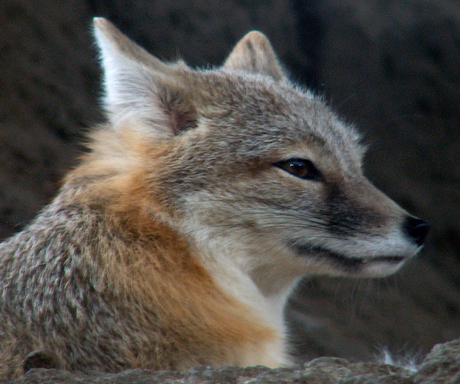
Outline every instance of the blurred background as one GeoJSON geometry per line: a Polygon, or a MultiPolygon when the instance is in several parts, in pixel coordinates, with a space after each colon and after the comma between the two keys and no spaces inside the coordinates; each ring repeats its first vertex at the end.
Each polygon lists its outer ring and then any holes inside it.
{"type": "Polygon", "coordinates": [[[103,120],[100,110],[101,75],[91,31],[91,19],[95,16],[105,16],[138,43],[163,60],[182,58],[192,66],[220,65],[234,44],[248,31],[258,28],[268,36],[293,79],[324,95],[337,112],[359,127],[370,147],[366,161],[366,173],[375,184],[410,212],[429,221],[432,227],[426,246],[418,257],[396,276],[375,280],[336,279],[317,277],[305,279],[289,303],[286,313],[292,336],[293,351],[300,361],[326,355],[369,361],[384,347],[396,354],[424,354],[435,344],[460,337],[460,3],[454,0],[197,0],[0,0],[0,239],[6,238],[26,225],[55,194],[63,174],[75,163],[88,127],[103,120]]]}

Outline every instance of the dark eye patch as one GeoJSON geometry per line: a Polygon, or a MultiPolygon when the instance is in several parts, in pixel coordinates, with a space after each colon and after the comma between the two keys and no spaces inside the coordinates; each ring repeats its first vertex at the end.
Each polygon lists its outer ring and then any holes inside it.
{"type": "Polygon", "coordinates": [[[304,159],[294,158],[289,159],[281,161],[273,165],[297,177],[305,180],[318,181],[323,181],[323,176],[310,160],[304,159]]]}

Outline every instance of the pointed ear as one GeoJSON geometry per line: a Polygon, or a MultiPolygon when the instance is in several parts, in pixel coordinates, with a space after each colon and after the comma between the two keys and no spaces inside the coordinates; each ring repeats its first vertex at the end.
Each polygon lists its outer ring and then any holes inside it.
{"type": "Polygon", "coordinates": [[[195,111],[192,100],[178,76],[178,65],[169,65],[160,61],[128,38],[104,18],[94,18],[94,25],[95,36],[99,47],[104,75],[104,86],[105,92],[104,101],[109,120],[115,128],[128,124],[139,129],[148,130],[153,136],[171,136],[178,133],[194,124],[195,116],[195,111]]]}
{"type": "Polygon", "coordinates": [[[240,40],[231,53],[224,64],[224,68],[245,70],[254,73],[269,76],[278,81],[286,80],[286,77],[274,51],[269,41],[265,35],[257,31],[250,32],[240,40]]]}

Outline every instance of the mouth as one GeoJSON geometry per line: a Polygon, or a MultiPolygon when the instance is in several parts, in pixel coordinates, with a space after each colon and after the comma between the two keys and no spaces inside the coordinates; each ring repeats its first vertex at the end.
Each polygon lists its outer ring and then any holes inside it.
{"type": "Polygon", "coordinates": [[[380,263],[395,265],[399,264],[405,261],[407,257],[399,256],[380,256],[364,258],[350,257],[339,254],[323,248],[306,244],[293,244],[291,245],[299,256],[306,256],[319,258],[323,260],[326,259],[339,266],[348,270],[358,270],[364,267],[380,263]]]}

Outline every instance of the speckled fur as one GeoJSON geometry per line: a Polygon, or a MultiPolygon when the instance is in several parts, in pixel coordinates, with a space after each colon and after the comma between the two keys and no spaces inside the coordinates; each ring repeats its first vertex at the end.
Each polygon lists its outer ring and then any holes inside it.
{"type": "Polygon", "coordinates": [[[95,26],[105,74],[107,124],[96,128],[89,139],[89,150],[78,167],[68,174],[57,198],[22,232],[0,245],[0,369],[2,378],[18,377],[23,373],[24,359],[35,351],[41,351],[37,356],[67,370],[87,371],[94,369],[113,372],[129,368],[186,369],[196,364],[245,366],[259,364],[275,367],[289,364],[283,309],[288,296],[298,279],[306,273],[337,275],[379,276],[394,272],[399,267],[373,262],[381,256],[411,256],[418,248],[403,235],[402,223],[407,214],[368,182],[361,173],[362,148],[356,130],[340,121],[320,99],[290,83],[265,36],[253,31],[239,43],[222,68],[203,71],[192,70],[183,63],[164,64],[128,40],[108,22],[98,18],[95,26]],[[288,158],[308,158],[320,168],[326,179],[322,184],[297,178],[272,165],[288,158]],[[343,256],[371,260],[353,271],[318,255],[298,255],[292,248],[304,240],[343,256]]]}

